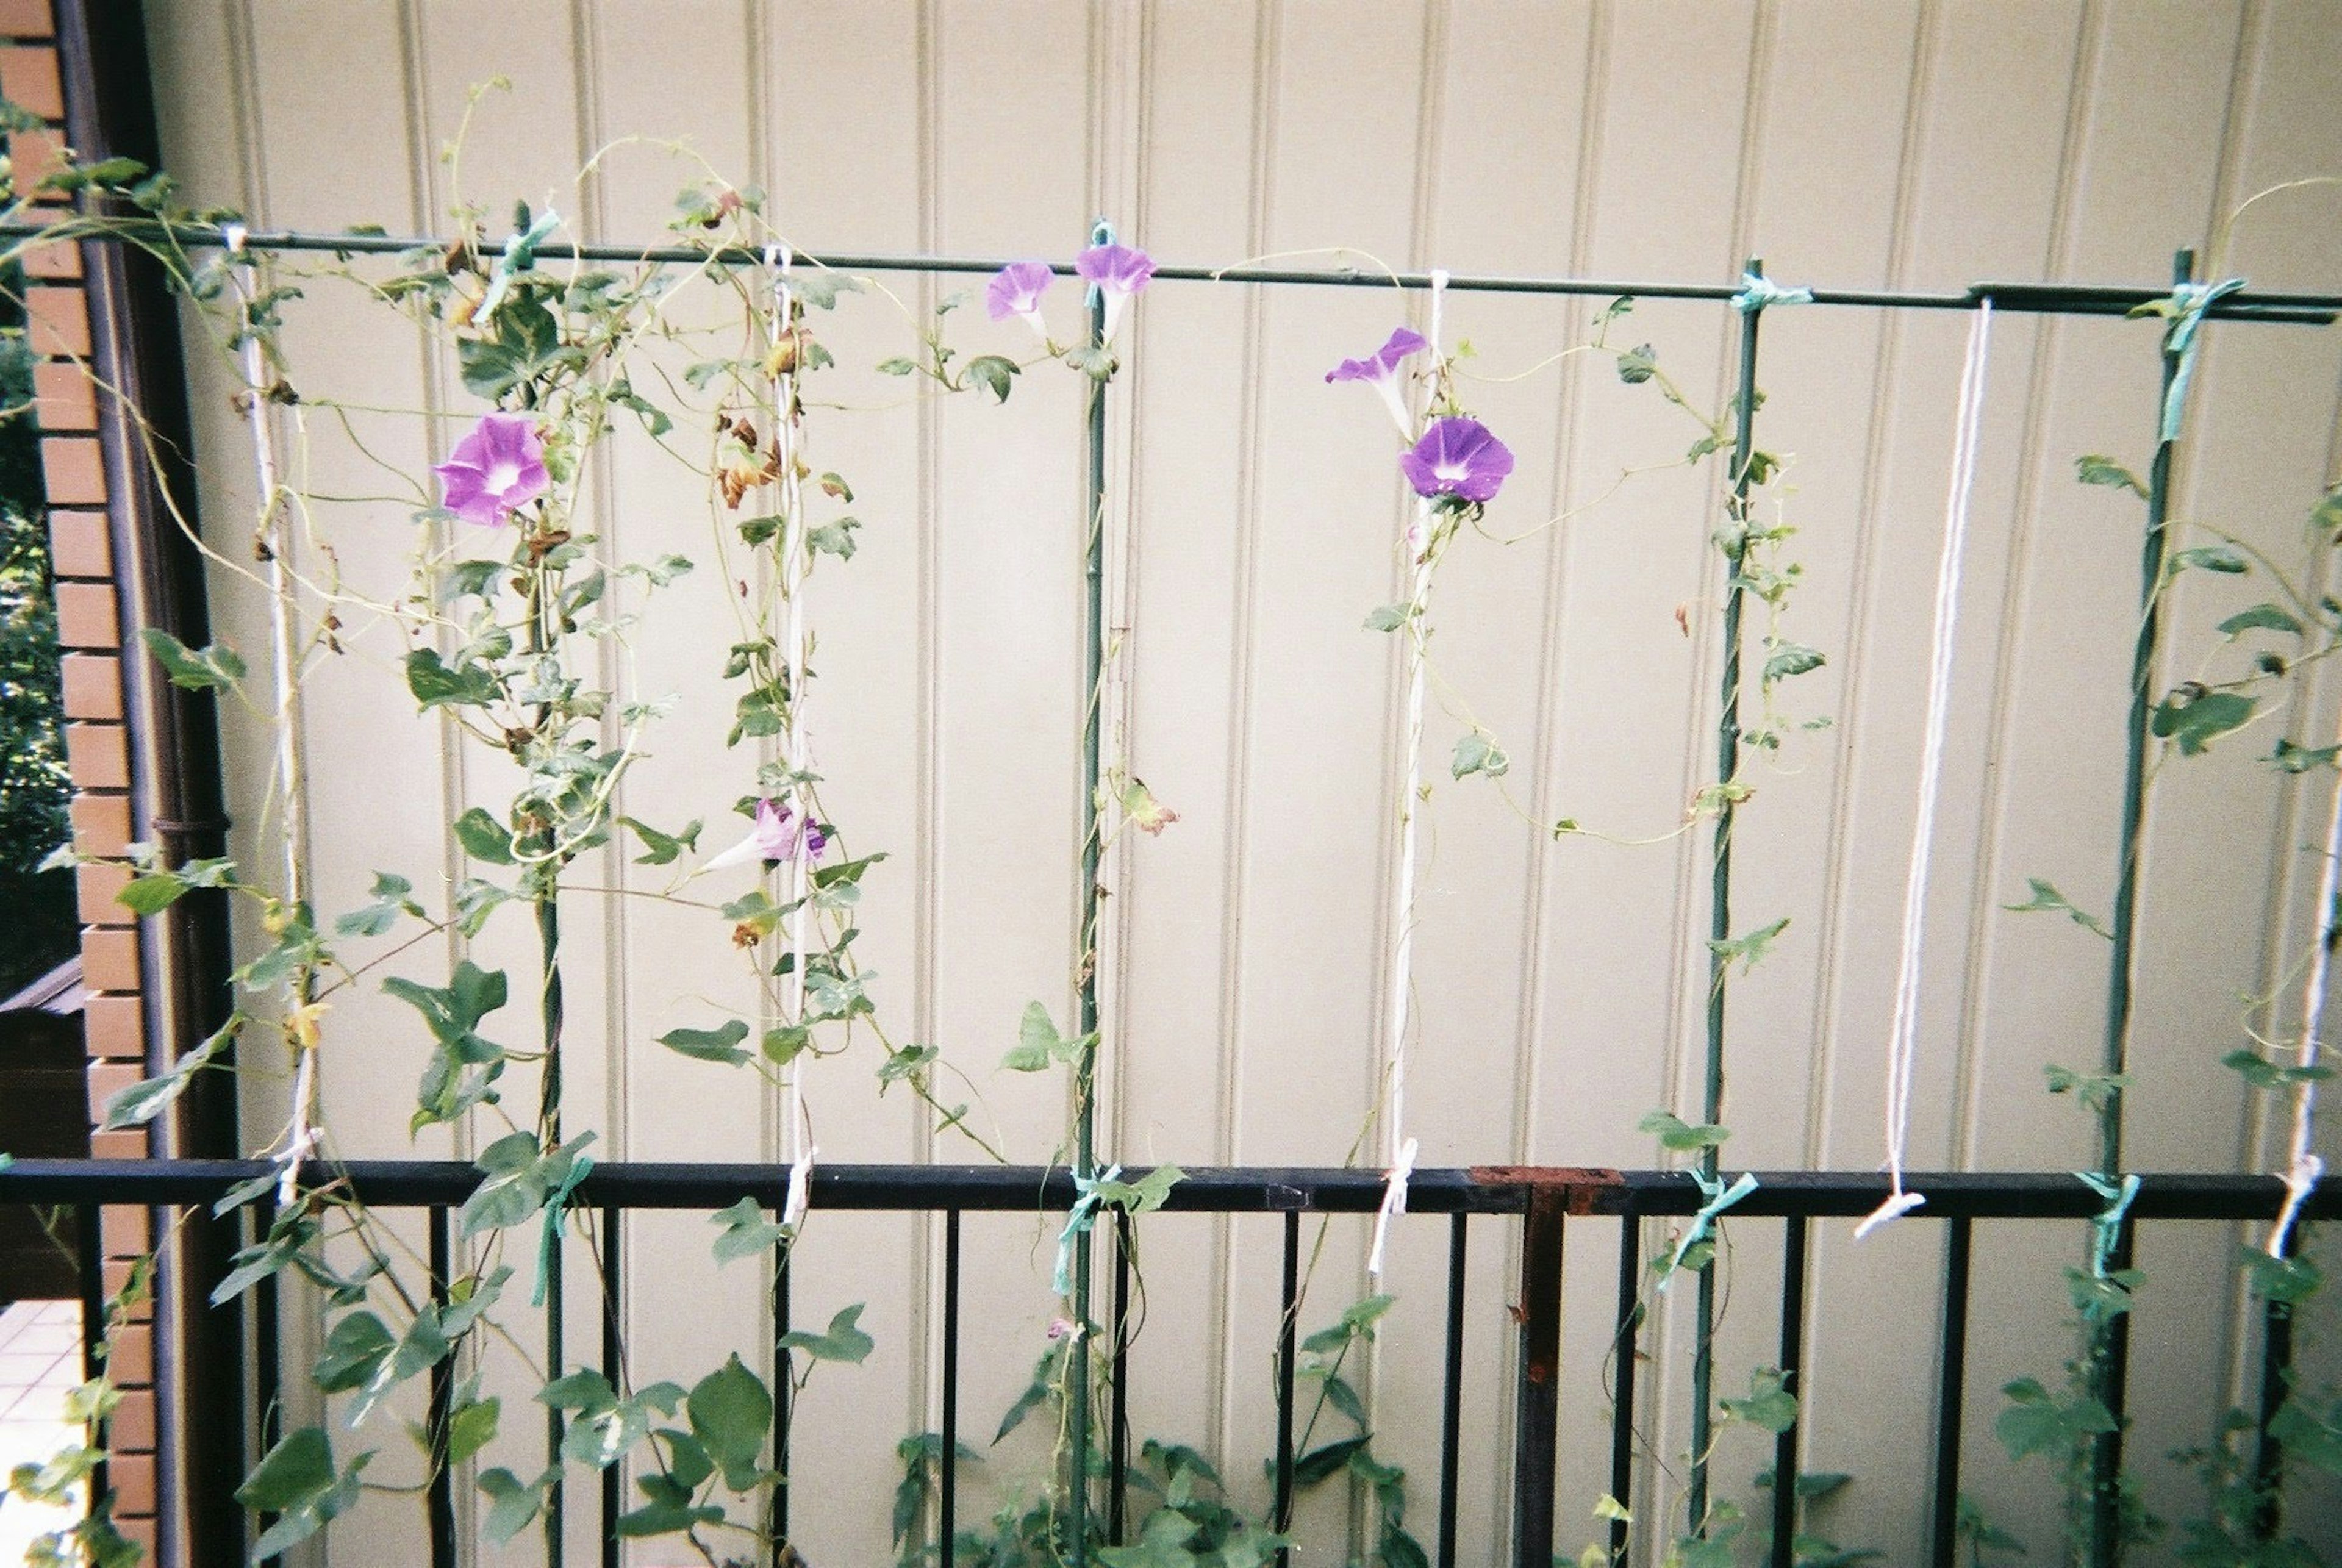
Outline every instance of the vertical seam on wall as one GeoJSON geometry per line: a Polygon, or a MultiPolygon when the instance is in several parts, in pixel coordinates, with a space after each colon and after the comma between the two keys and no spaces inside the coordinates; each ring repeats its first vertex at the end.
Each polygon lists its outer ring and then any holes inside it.
{"type": "MultiPolygon", "coordinates": [[[[2014,743],[2012,704],[2018,682],[2034,540],[2033,515],[2038,496],[2045,441],[2042,413],[2052,391],[2063,335],[2062,322],[2048,316],[2037,325],[2021,427],[2024,433],[2014,470],[2017,483],[2009,513],[2007,583],[1990,679],[1990,726],[1980,784],[1983,798],[1968,904],[1967,954],[1956,1039],[1951,1153],[1956,1168],[1972,1167],[1977,1156],[1984,1045],[1977,1034],[1987,1014],[1997,907],[1992,889],[1999,882],[2003,816],[2009,804],[2010,782],[2003,764],[2014,743]]],[[[2077,171],[2083,162],[2106,24],[2097,0],[2084,0],[2077,29],[2073,87],[2060,151],[2044,276],[2060,277],[2068,264],[2077,171]]]]}
{"type": "MultiPolygon", "coordinates": [[[[1262,366],[1267,300],[1263,285],[1246,285],[1238,395],[1233,627],[1223,820],[1226,823],[1223,856],[1224,910],[1221,929],[1216,1155],[1225,1164],[1238,1164],[1242,1141],[1244,920],[1250,828],[1248,781],[1251,765],[1252,704],[1261,504],[1262,366]]],[[[1251,163],[1246,245],[1249,255],[1268,250],[1269,205],[1274,186],[1280,54],[1279,0],[1259,0],[1255,25],[1251,163]]],[[[1207,1330],[1220,1373],[1207,1387],[1206,1427],[1215,1453],[1227,1452],[1236,1291],[1243,1275],[1236,1266],[1236,1220],[1231,1215],[1214,1217],[1215,1273],[1219,1283],[1207,1330]]]]}
{"type": "MultiPolygon", "coordinates": [[[[936,494],[941,434],[933,400],[922,398],[916,409],[916,811],[914,846],[914,1014],[919,1039],[938,1038],[937,969],[940,924],[942,688],[940,664],[939,564],[940,534],[936,494]]],[[[916,243],[923,253],[935,252],[941,225],[940,14],[938,0],[916,0],[915,56],[916,243]]],[[[929,1372],[938,1353],[939,1317],[922,1309],[931,1297],[940,1243],[937,1220],[932,1216],[910,1233],[916,1320],[906,1337],[928,1348],[907,1383],[906,1407],[914,1423],[924,1431],[935,1394],[929,1372]]],[[[912,1102],[913,1159],[923,1164],[935,1158],[936,1125],[923,1104],[912,1102]]],[[[913,297],[921,320],[931,319],[936,301],[936,279],[923,273],[916,281],[913,297]]]]}
{"type": "MultiPolygon", "coordinates": [[[[1861,791],[1863,755],[1857,743],[1861,725],[1867,648],[1872,626],[1882,504],[1894,454],[1889,446],[1905,313],[1889,311],[1883,317],[1872,373],[1871,418],[1862,466],[1857,529],[1837,748],[1843,760],[1832,792],[1824,864],[1836,869],[1826,884],[1817,941],[1821,964],[1816,978],[1817,1046],[1809,1062],[1804,1164],[1819,1169],[1830,1144],[1838,1034],[1845,1000],[1841,946],[1853,882],[1849,848],[1861,791]]],[[[1907,287],[1909,261],[1919,207],[1917,176],[1927,143],[1927,112],[1932,98],[1939,12],[1936,0],[1921,0],[1917,5],[1884,283],[1889,290],[1907,287]]]]}
{"type": "MultiPolygon", "coordinates": [[[[1108,494],[1116,516],[1116,584],[1122,645],[1116,663],[1122,674],[1112,685],[1117,698],[1121,764],[1133,778],[1141,776],[1136,754],[1137,667],[1140,589],[1144,473],[1137,460],[1137,434],[1147,373],[1146,356],[1135,351],[1145,343],[1145,313],[1132,313],[1130,329],[1134,347],[1130,391],[1119,408],[1115,439],[1123,483],[1108,494]]],[[[1136,12],[1137,38],[1135,52],[1117,61],[1116,80],[1127,86],[1135,104],[1129,121],[1136,128],[1128,152],[1125,198],[1130,205],[1132,233],[1142,238],[1149,235],[1149,175],[1155,102],[1152,87],[1156,11],[1151,0],[1145,0],[1136,12]]],[[[1117,867],[1111,1001],[1117,1063],[1129,1060],[1133,1039],[1129,1002],[1141,859],[1126,834],[1117,867]]],[[[1122,1150],[1129,1138],[1133,1112],[1129,1074],[1117,1064],[1113,1075],[1114,1095],[1108,1124],[1109,1148],[1122,1150]]]]}

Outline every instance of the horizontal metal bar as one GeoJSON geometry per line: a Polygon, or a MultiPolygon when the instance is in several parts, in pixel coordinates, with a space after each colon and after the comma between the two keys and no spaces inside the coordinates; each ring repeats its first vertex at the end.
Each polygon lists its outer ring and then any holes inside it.
{"type": "MultiPolygon", "coordinates": [[[[1688,1215],[1705,1201],[1687,1171],[1490,1166],[1420,1169],[1409,1179],[1408,1209],[1421,1213],[1524,1213],[1536,1193],[1555,1193],[1570,1214],[1688,1215]]],[[[811,1199],[818,1208],[856,1211],[1066,1212],[1076,1196],[1071,1175],[1064,1167],[838,1164],[816,1167],[811,1199]]],[[[0,1172],[0,1203],[160,1204],[201,1203],[277,1169],[265,1161],[24,1159],[0,1172]]],[[[1167,1212],[1369,1213],[1381,1203],[1386,1182],[1380,1171],[1335,1168],[1201,1167],[1187,1169],[1164,1205],[1167,1212]]],[[[789,1174],[786,1164],[622,1162],[596,1165],[575,1196],[580,1205],[650,1209],[709,1209],[762,1193],[778,1205],[789,1174]]],[[[1910,1173],[1906,1185],[1927,1197],[1917,1219],[2086,1219],[2103,1209],[2104,1200],[2070,1173],[1910,1173]]],[[[2273,1176],[2200,1174],[2145,1174],[2129,1214],[2139,1219],[2247,1220],[2274,1217],[2284,1198],[2284,1183],[2273,1176]]],[[[1889,1191],[1880,1172],[1757,1172],[1758,1185],[1731,1211],[1750,1216],[1860,1217],[1875,1210],[1889,1191]]],[[[381,1207],[460,1204],[480,1182],[480,1171],[463,1162],[358,1161],[337,1166],[312,1164],[313,1180],[331,1171],[356,1198],[381,1207]]],[[[2342,1182],[2322,1182],[2307,1201],[2307,1218],[2342,1217],[2342,1182]]]]}
{"type": "MultiPolygon", "coordinates": [[[[2060,315],[2117,315],[2170,295],[2169,286],[2082,284],[1981,282],[1957,292],[1813,288],[1812,303],[1826,305],[1950,310],[1973,310],[1988,296],[1999,310],[2060,315]]],[[[1446,290],[1528,295],[1602,296],[1725,302],[1740,293],[1741,285],[1449,273],[1444,280],[1446,290]]],[[[1154,281],[1426,290],[1435,282],[1431,272],[1390,273],[1353,268],[1314,269],[1239,265],[1223,266],[1157,264],[1154,281]]],[[[632,245],[550,240],[535,247],[539,259],[586,263],[744,266],[766,265],[763,249],[745,246],[632,245]]],[[[278,230],[247,232],[243,246],[249,251],[380,255],[446,251],[454,242],[441,237],[278,230]]],[[[796,263],[838,272],[899,272],[932,275],[990,275],[1018,258],[874,254],[834,255],[792,252],[796,263]]],[[[2342,308],[2342,294],[2239,293],[2215,301],[2205,313],[2212,317],[2311,325],[2330,325],[2342,308]]],[[[224,249],[227,240],[220,226],[114,216],[69,236],[99,243],[170,244],[187,250],[224,249]]],[[[0,225],[0,243],[37,237],[50,231],[33,225],[0,225]]],[[[1075,275],[1071,262],[1044,262],[1057,275],[1075,275]]],[[[481,239],[477,249],[491,255],[502,243],[481,239]]]]}

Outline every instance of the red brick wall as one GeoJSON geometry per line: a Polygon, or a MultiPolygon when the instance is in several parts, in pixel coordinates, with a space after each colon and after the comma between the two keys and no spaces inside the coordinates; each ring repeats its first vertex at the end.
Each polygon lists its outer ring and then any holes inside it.
{"type": "MultiPolygon", "coordinates": [[[[118,856],[133,835],[132,780],[122,665],[124,644],[95,392],[82,365],[91,348],[89,308],[77,247],[57,245],[26,256],[30,345],[45,361],[35,372],[63,658],[68,760],[75,791],[70,811],[76,845],[86,853],[118,856]]],[[[78,873],[84,975],[90,993],[85,1018],[92,1123],[107,1097],[145,1074],[145,1023],[138,924],[114,899],[126,874],[113,868],[84,867],[78,873]]],[[[22,133],[10,139],[9,152],[20,190],[35,183],[63,145],[64,98],[48,0],[0,0],[0,95],[52,123],[48,133],[22,133]]],[[[151,1316],[143,1317],[120,1341],[110,1373],[126,1394],[111,1428],[117,1524],[154,1553],[156,1415],[151,1316]]],[[[108,1209],[101,1225],[109,1293],[120,1287],[132,1260],[151,1245],[144,1210],[108,1209]]],[[[95,1157],[141,1157],[149,1152],[144,1133],[95,1134],[91,1150],[95,1157]]]]}

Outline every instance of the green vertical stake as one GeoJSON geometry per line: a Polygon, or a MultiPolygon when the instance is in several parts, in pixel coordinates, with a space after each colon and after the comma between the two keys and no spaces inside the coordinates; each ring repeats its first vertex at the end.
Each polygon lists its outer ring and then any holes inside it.
{"type": "MultiPolygon", "coordinates": [[[[1734,534],[1725,550],[1727,576],[1725,594],[1716,761],[1716,782],[1728,786],[1736,776],[1741,734],[1740,714],[1743,595],[1740,584],[1751,483],[1758,332],[1762,305],[1742,313],[1736,431],[1729,508],[1734,534]]],[[[1730,940],[1730,879],[1735,807],[1727,794],[1718,802],[1712,839],[1710,985],[1706,1004],[1703,1122],[1714,1125],[1722,1120],[1727,961],[1721,945],[1730,940]]],[[[1707,1453],[1712,1443],[1713,1353],[1716,1303],[1713,1264],[1699,1270],[1692,1379],[1692,1431],[1687,1509],[1691,1532],[1704,1535],[1709,1500],[1707,1453]]],[[[1700,1171],[1711,1183],[1719,1179],[1719,1153],[1711,1145],[1701,1154],[1700,1171]]],[[[1763,275],[1763,259],[1751,257],[1746,269],[1752,277],[1763,275]]]]}
{"type": "MultiPolygon", "coordinates": [[[[1095,1097],[1099,1012],[1097,995],[1100,841],[1097,800],[1101,774],[1102,687],[1105,650],[1104,584],[1104,518],[1106,486],[1106,381],[1093,377],[1088,392],[1084,564],[1086,605],[1082,738],[1081,839],[1076,954],[1077,1034],[1084,1043],[1076,1080],[1075,1174],[1085,1183],[1096,1179],[1095,1097]]],[[[1087,1232],[1074,1238],[1074,1353],[1069,1354],[1071,1447],[1068,1507],[1071,1560],[1076,1568],[1088,1563],[1092,1253],[1087,1232]]],[[[1089,346],[1096,353],[1106,352],[1104,295],[1094,288],[1089,303],[1089,346]]],[[[1101,218],[1090,233],[1093,246],[1114,244],[1113,227],[1101,218]]]]}

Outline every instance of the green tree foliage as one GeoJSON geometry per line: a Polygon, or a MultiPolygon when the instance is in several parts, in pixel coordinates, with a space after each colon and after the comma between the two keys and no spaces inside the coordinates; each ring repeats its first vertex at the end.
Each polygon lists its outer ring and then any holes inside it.
{"type": "Polygon", "coordinates": [[[69,872],[37,872],[42,858],[70,837],[66,809],[69,786],[63,741],[60,670],[44,497],[32,405],[31,362],[22,337],[21,277],[0,278],[0,907],[11,914],[0,926],[0,994],[11,991],[71,955],[75,947],[74,885],[69,872]]]}

